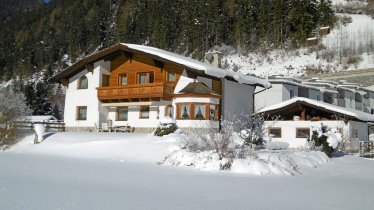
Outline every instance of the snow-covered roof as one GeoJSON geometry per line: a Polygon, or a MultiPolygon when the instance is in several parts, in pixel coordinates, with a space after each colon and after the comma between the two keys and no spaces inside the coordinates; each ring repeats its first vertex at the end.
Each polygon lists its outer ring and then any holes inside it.
{"type": "Polygon", "coordinates": [[[200,82],[191,82],[181,90],[177,93],[180,94],[210,94],[219,96],[219,94],[215,92],[205,85],[204,83],[200,82]]]}
{"type": "Polygon", "coordinates": [[[355,93],[359,93],[361,95],[366,95],[367,93],[368,92],[362,91],[360,87],[346,86],[337,86],[338,89],[340,89],[348,91],[355,93]]]}
{"type": "Polygon", "coordinates": [[[165,61],[177,64],[183,66],[188,69],[194,70],[218,78],[231,78],[239,83],[244,84],[260,86],[266,88],[270,88],[271,84],[267,80],[252,76],[219,68],[181,55],[164,50],[152,47],[140,45],[124,43],[120,43],[90,55],[79,61],[74,64],[63,71],[54,76],[52,79],[56,81],[60,81],[65,80],[71,77],[76,74],[76,73],[85,69],[87,65],[102,60],[112,54],[117,53],[121,51],[126,51],[131,53],[135,53],[144,54],[157,60],[165,61]]]}
{"type": "Polygon", "coordinates": [[[374,85],[370,86],[360,88],[365,91],[367,91],[374,92],[374,85]]]}
{"type": "Polygon", "coordinates": [[[350,116],[357,119],[361,121],[370,122],[374,122],[374,115],[360,111],[348,109],[343,107],[341,107],[323,102],[314,100],[312,99],[301,97],[297,97],[292,99],[270,106],[266,107],[258,111],[258,113],[260,113],[277,110],[285,107],[298,102],[304,102],[308,104],[313,105],[317,107],[321,107],[321,109],[325,109],[333,112],[338,113],[345,115],[350,116]]]}
{"type": "Polygon", "coordinates": [[[220,78],[231,77],[238,82],[244,84],[255,85],[259,85],[266,88],[270,88],[271,84],[266,80],[232,71],[223,69],[195,60],[191,58],[180,55],[164,50],[157,48],[146,46],[132,44],[122,43],[120,44],[127,47],[127,48],[153,55],[157,56],[162,58],[182,65],[196,70],[202,71],[206,74],[215,77],[220,78]]]}
{"type": "Polygon", "coordinates": [[[302,87],[308,88],[312,89],[317,90],[323,93],[324,92],[337,93],[337,91],[329,88],[316,86],[312,85],[302,84],[304,83],[295,82],[291,80],[287,79],[269,79],[268,81],[272,83],[280,83],[292,85],[302,87]]]}
{"type": "Polygon", "coordinates": [[[48,115],[38,115],[34,116],[26,116],[24,119],[24,121],[31,122],[43,122],[53,120],[57,120],[54,116],[48,115]]]}

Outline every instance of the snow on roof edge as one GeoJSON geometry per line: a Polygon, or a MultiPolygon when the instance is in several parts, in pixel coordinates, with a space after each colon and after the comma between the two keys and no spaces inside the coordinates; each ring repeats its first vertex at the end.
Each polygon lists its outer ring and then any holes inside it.
{"type": "Polygon", "coordinates": [[[261,113],[265,112],[279,109],[300,101],[305,102],[309,104],[327,109],[331,111],[335,112],[354,117],[362,121],[369,122],[374,122],[374,115],[369,114],[361,111],[346,109],[348,108],[341,107],[323,102],[314,100],[312,99],[301,97],[296,97],[280,103],[266,107],[258,111],[257,113],[261,113]]]}
{"type": "Polygon", "coordinates": [[[157,48],[141,45],[132,44],[124,43],[120,44],[131,49],[158,56],[164,59],[172,61],[194,69],[202,71],[206,74],[212,76],[220,78],[229,77],[235,78],[234,79],[241,84],[258,85],[268,89],[271,87],[271,83],[264,79],[242,74],[240,73],[215,67],[193,59],[191,58],[180,55],[164,50],[157,48]]]}

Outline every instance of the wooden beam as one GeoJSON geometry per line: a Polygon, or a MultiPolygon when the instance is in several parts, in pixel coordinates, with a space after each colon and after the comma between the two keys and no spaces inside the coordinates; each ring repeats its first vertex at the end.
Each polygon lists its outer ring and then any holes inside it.
{"type": "Polygon", "coordinates": [[[301,116],[300,117],[302,121],[305,121],[306,119],[306,111],[305,107],[304,107],[301,113],[301,116]]]}
{"type": "Polygon", "coordinates": [[[67,79],[61,79],[60,82],[63,86],[68,87],[69,85],[69,80],[67,79]]]}
{"type": "Polygon", "coordinates": [[[121,56],[125,57],[126,58],[133,59],[133,53],[125,51],[122,50],[121,52],[121,56]]]}
{"type": "Polygon", "coordinates": [[[153,59],[155,66],[161,69],[165,68],[164,67],[164,62],[154,59],[153,59]]]}
{"type": "Polygon", "coordinates": [[[88,71],[92,73],[93,73],[94,69],[94,64],[92,63],[87,63],[89,64],[85,64],[85,67],[87,70],[88,71]]]}
{"type": "Polygon", "coordinates": [[[109,54],[103,57],[103,60],[106,61],[111,61],[115,59],[116,57],[121,56],[121,52],[119,51],[116,52],[111,54],[109,54]]]}

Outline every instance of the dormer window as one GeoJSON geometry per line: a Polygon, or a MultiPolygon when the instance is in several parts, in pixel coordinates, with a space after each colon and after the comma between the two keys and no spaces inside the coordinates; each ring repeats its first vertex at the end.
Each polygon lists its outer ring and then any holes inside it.
{"type": "Polygon", "coordinates": [[[82,78],[81,76],[78,82],[78,89],[87,89],[88,87],[88,78],[86,76],[82,76],[82,78]]]}

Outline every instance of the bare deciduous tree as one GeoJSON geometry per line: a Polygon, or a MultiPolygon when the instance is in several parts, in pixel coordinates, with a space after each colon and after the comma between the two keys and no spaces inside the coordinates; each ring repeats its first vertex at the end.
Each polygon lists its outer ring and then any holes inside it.
{"type": "Polygon", "coordinates": [[[0,88],[0,148],[6,148],[10,145],[14,144],[17,137],[17,130],[16,121],[27,115],[31,113],[31,111],[26,105],[24,96],[9,89],[5,88],[0,88]]]}

